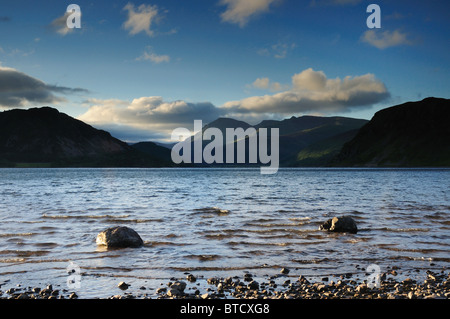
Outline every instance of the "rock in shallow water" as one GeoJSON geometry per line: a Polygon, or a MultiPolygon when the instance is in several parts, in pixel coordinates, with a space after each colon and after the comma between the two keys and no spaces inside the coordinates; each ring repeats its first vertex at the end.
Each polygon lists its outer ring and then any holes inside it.
{"type": "Polygon", "coordinates": [[[99,233],[96,240],[97,245],[104,245],[112,248],[139,247],[143,245],[144,243],[138,233],[132,229],[124,226],[115,226],[107,229],[99,233]]]}
{"type": "Polygon", "coordinates": [[[352,217],[348,216],[343,216],[341,217],[332,217],[334,218],[328,220],[319,227],[320,230],[326,230],[332,232],[346,232],[356,234],[358,230],[357,227],[356,223],[352,217]]]}

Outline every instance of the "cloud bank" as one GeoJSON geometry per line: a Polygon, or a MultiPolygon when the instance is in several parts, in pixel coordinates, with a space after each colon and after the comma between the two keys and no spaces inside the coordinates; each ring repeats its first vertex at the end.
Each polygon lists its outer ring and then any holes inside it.
{"type": "MultiPolygon", "coordinates": [[[[235,101],[228,102],[218,107],[209,102],[192,103],[180,100],[176,101],[165,101],[162,97],[156,96],[136,98],[131,101],[112,99],[105,100],[97,99],[90,99],[85,102],[89,107],[88,111],[77,118],[98,127],[118,132],[126,132],[126,136],[132,136],[134,131],[136,136],[147,136],[150,140],[156,136],[165,136],[169,140],[171,131],[178,127],[192,128],[194,120],[201,120],[206,124],[220,117],[232,117],[237,119],[256,123],[262,119],[273,118],[281,118],[292,115],[313,114],[336,114],[369,107],[384,100],[390,96],[386,86],[371,73],[358,76],[346,76],[342,78],[328,78],[323,71],[316,71],[310,68],[292,76],[290,87],[282,92],[260,96],[254,96],[235,101]]],[[[260,89],[273,90],[274,85],[279,88],[279,83],[270,81],[267,77],[257,78],[251,86],[260,89]]],[[[117,133],[116,137],[122,137],[117,133]]]]}
{"type": "Polygon", "coordinates": [[[88,93],[87,90],[79,88],[72,88],[46,84],[42,81],[17,70],[12,68],[0,66],[0,107],[24,107],[32,103],[43,103],[47,104],[63,102],[67,100],[63,97],[54,94],[62,94],[64,95],[78,93],[88,93]]]}
{"type": "Polygon", "coordinates": [[[133,99],[131,102],[123,100],[113,99],[104,100],[100,99],[90,99],[85,102],[90,106],[87,112],[77,118],[81,120],[101,128],[113,127],[117,130],[121,129],[127,131],[129,136],[134,128],[137,130],[139,135],[145,135],[146,131],[148,136],[165,134],[170,137],[171,131],[178,127],[192,127],[195,119],[200,119],[207,123],[216,119],[224,114],[221,109],[208,102],[193,103],[182,101],[165,101],[162,97],[157,96],[143,97],[133,99]]]}
{"type": "MultiPolygon", "coordinates": [[[[347,112],[356,108],[367,107],[382,101],[390,95],[387,89],[383,83],[376,79],[374,75],[369,73],[361,76],[347,76],[342,79],[341,78],[329,79],[323,71],[315,71],[310,68],[292,76],[292,86],[290,90],[271,95],[255,96],[236,101],[231,101],[224,104],[222,108],[226,110],[228,114],[238,115],[242,113],[293,114],[317,112],[323,113],[340,112],[347,112]]],[[[269,83],[268,79],[259,79],[255,84],[263,86],[269,83]]]]}

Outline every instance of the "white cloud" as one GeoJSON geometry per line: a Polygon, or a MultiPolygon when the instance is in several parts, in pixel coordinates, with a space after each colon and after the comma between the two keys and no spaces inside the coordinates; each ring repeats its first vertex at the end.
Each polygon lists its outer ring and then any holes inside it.
{"type": "Polygon", "coordinates": [[[257,78],[252,84],[253,87],[260,89],[268,89],[269,87],[269,78],[265,77],[266,78],[257,78]]]}
{"type": "Polygon", "coordinates": [[[398,30],[392,32],[388,30],[383,31],[377,30],[378,31],[372,30],[368,30],[362,35],[361,40],[367,43],[380,49],[384,49],[390,47],[404,45],[410,45],[414,43],[406,37],[407,35],[398,30]]]}
{"type": "Polygon", "coordinates": [[[207,123],[216,119],[223,114],[222,110],[207,102],[191,103],[180,100],[174,101],[165,101],[162,97],[156,96],[135,98],[130,102],[125,100],[113,99],[88,99],[85,104],[88,104],[89,108],[85,113],[78,117],[78,119],[98,127],[119,127],[130,132],[134,129],[140,132],[146,131],[153,135],[156,133],[165,134],[170,137],[170,132],[177,127],[191,127],[195,119],[200,119],[207,123]]]}
{"type": "Polygon", "coordinates": [[[278,82],[272,82],[266,77],[262,78],[257,78],[251,85],[247,85],[248,88],[254,88],[264,90],[269,90],[273,92],[282,91],[280,90],[286,89],[286,87],[278,82]]]}
{"type": "Polygon", "coordinates": [[[248,22],[251,17],[268,11],[270,5],[279,0],[221,0],[220,4],[228,6],[227,7],[226,11],[221,14],[222,20],[228,22],[232,23],[239,24],[240,27],[244,27],[248,22]]]}
{"type": "Polygon", "coordinates": [[[292,77],[292,81],[294,89],[300,90],[319,91],[324,90],[327,82],[327,78],[323,71],[315,71],[311,68],[305,70],[300,73],[296,74],[292,77]]]}
{"type": "Polygon", "coordinates": [[[57,33],[63,36],[67,35],[68,33],[73,32],[74,29],[68,28],[67,25],[67,18],[73,13],[69,12],[66,12],[64,15],[55,19],[51,22],[50,27],[57,33]]]}
{"type": "Polygon", "coordinates": [[[147,60],[152,62],[158,64],[165,62],[167,63],[170,62],[170,56],[166,55],[159,55],[153,52],[151,47],[147,47],[146,51],[140,56],[137,59],[136,57],[136,61],[142,61],[147,60]]]}
{"type": "MultiPolygon", "coordinates": [[[[75,28],[69,28],[67,24],[69,19],[69,25],[73,24],[74,20],[81,21],[81,18],[82,14],[81,10],[77,5],[77,9],[66,7],[70,10],[68,11],[67,11],[61,16],[55,19],[50,23],[49,27],[55,32],[63,36],[64,36],[74,31],[75,28]]],[[[39,43],[40,39],[41,38],[35,38],[34,41],[39,43]]]]}
{"type": "Polygon", "coordinates": [[[273,57],[277,59],[283,59],[287,57],[288,53],[298,46],[294,43],[289,44],[287,43],[278,43],[266,48],[264,48],[257,51],[258,54],[262,56],[266,56],[273,57]]]}
{"type": "Polygon", "coordinates": [[[134,35],[143,32],[150,36],[154,36],[154,31],[150,29],[152,24],[158,15],[158,9],[156,5],[148,5],[142,4],[136,9],[133,3],[129,3],[122,9],[128,11],[128,16],[126,20],[123,25],[124,29],[129,30],[129,34],[134,35]]]}
{"type": "Polygon", "coordinates": [[[315,71],[310,68],[292,76],[292,89],[271,95],[255,96],[236,101],[231,101],[224,104],[222,108],[226,110],[229,115],[235,116],[241,114],[250,113],[285,114],[287,115],[292,114],[318,112],[345,112],[353,109],[370,106],[383,100],[389,97],[389,93],[385,86],[381,81],[377,80],[373,74],[367,74],[359,76],[347,76],[343,78],[328,79],[323,71],[315,71]]]}
{"type": "Polygon", "coordinates": [[[273,91],[279,91],[283,90],[283,85],[281,85],[281,84],[277,82],[273,82],[272,84],[271,82],[270,90],[273,91]]]}

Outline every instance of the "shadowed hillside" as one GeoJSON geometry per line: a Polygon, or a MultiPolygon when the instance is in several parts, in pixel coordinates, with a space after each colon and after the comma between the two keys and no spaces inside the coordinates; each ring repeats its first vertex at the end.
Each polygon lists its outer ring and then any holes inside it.
{"type": "MultiPolygon", "coordinates": [[[[43,107],[26,110],[16,109],[0,113],[0,166],[7,166],[103,166],[130,167],[167,165],[171,163],[166,160],[142,153],[123,142],[111,136],[108,132],[96,129],[85,123],[49,107],[43,107]]],[[[155,152],[159,151],[155,147],[155,152]]]]}
{"type": "Polygon", "coordinates": [[[450,167],[450,100],[441,98],[427,98],[421,101],[406,103],[381,110],[374,115],[370,122],[363,126],[352,140],[345,144],[341,151],[334,159],[332,164],[334,166],[405,167],[450,167]]]}
{"type": "MultiPolygon", "coordinates": [[[[338,153],[344,143],[348,141],[355,135],[357,130],[369,121],[365,120],[342,117],[326,117],[310,116],[294,117],[280,121],[274,120],[266,120],[254,126],[242,121],[226,118],[220,118],[204,126],[202,132],[210,128],[216,128],[221,131],[223,139],[223,143],[222,153],[225,154],[226,150],[225,140],[226,132],[226,128],[241,128],[244,130],[252,129],[258,135],[260,129],[267,128],[268,138],[268,151],[270,154],[270,139],[271,129],[275,128],[279,128],[279,158],[281,167],[310,166],[325,166],[331,158],[338,153]],[[314,152],[306,151],[309,147],[313,147],[314,152]]],[[[245,136],[246,161],[242,165],[259,165],[259,162],[253,164],[249,163],[249,137],[245,136]]],[[[236,139],[234,145],[234,164],[219,164],[222,165],[234,166],[237,161],[237,146],[238,140],[236,139]]],[[[211,142],[210,140],[203,140],[203,148],[211,142]]],[[[198,132],[195,138],[201,138],[198,132]]],[[[259,146],[259,139],[255,138],[258,143],[259,146]]],[[[194,144],[190,147],[194,150],[194,144]]],[[[210,164],[214,166],[218,164],[210,164]]],[[[191,160],[193,163],[193,156],[191,160]]]]}

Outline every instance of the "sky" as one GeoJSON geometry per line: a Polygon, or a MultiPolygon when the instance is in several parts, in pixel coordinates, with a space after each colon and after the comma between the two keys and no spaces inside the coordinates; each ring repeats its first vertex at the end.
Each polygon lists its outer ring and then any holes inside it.
{"type": "Polygon", "coordinates": [[[340,116],[370,119],[376,111],[390,106],[431,96],[450,98],[450,2],[446,0],[413,1],[391,0],[195,0],[71,1],[1,0],[0,5],[0,111],[17,108],[49,106],[101,129],[108,130],[114,136],[128,142],[149,141],[169,141],[172,131],[179,126],[192,129],[194,120],[202,120],[205,124],[221,117],[229,117],[255,124],[264,119],[282,119],[301,115],[340,116]],[[380,7],[379,19],[366,10],[371,3],[380,7]],[[80,12],[66,10],[71,3],[78,5],[80,12]],[[380,28],[370,28],[367,21],[380,23],[380,28]]]}

